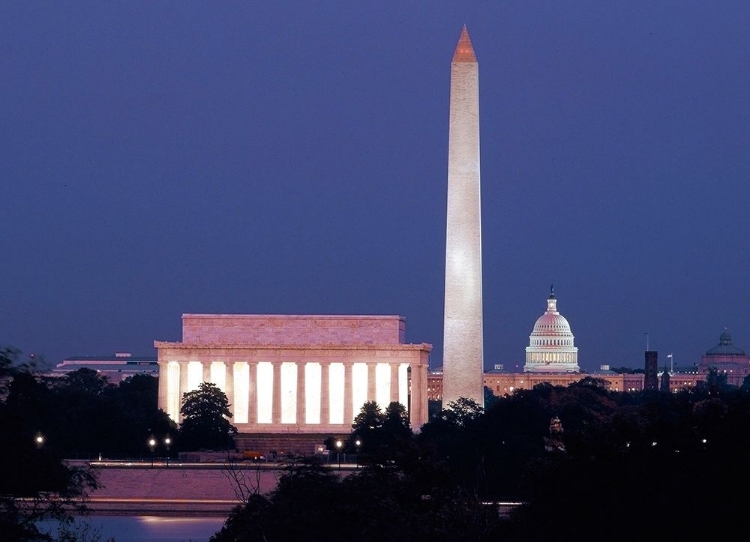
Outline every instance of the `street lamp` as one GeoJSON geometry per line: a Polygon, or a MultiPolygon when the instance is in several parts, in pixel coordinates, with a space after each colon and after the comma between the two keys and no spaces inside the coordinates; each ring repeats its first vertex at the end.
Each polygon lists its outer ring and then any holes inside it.
{"type": "Polygon", "coordinates": [[[151,464],[152,469],[154,465],[154,461],[155,451],[156,441],[154,438],[150,438],[148,442],[148,444],[151,450],[152,459],[151,464]]]}
{"type": "Polygon", "coordinates": [[[341,440],[336,440],[336,445],[338,453],[338,457],[339,471],[341,470],[341,449],[343,444],[341,440]]]}
{"type": "Polygon", "coordinates": [[[164,441],[165,446],[166,450],[166,465],[168,468],[169,460],[169,453],[171,442],[172,442],[170,437],[168,436],[167,436],[164,441]]]}
{"type": "Polygon", "coordinates": [[[41,449],[44,443],[44,436],[40,433],[39,433],[35,436],[34,441],[38,449],[41,449]]]}
{"type": "Polygon", "coordinates": [[[356,462],[356,466],[357,470],[359,468],[358,459],[359,452],[361,444],[361,440],[359,439],[358,438],[355,442],[356,448],[356,456],[355,454],[356,462]]]}

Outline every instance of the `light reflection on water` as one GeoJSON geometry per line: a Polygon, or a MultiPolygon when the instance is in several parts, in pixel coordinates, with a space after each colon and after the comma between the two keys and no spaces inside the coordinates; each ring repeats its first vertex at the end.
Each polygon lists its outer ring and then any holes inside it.
{"type": "MultiPolygon", "coordinates": [[[[211,536],[221,529],[225,519],[221,517],[173,517],[151,516],[90,516],[83,518],[77,518],[77,522],[88,522],[99,533],[101,542],[105,542],[111,538],[118,542],[208,542],[211,536]]],[[[55,522],[39,522],[39,528],[54,534],[57,526],[55,522]]]]}

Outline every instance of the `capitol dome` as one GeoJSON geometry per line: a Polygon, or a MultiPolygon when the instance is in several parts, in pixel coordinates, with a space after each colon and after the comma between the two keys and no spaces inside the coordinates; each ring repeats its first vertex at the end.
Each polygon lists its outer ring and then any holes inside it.
{"type": "Polygon", "coordinates": [[[537,319],[530,337],[529,345],[526,349],[526,362],[524,366],[524,372],[580,372],[577,360],[578,349],[574,345],[574,338],[568,320],[557,311],[557,300],[554,293],[554,288],[550,288],[550,295],[547,300],[547,311],[537,319]]]}

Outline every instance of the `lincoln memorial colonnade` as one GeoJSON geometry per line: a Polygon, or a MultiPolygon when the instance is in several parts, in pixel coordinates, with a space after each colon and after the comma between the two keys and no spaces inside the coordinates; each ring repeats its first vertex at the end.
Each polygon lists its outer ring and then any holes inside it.
{"type": "Polygon", "coordinates": [[[408,408],[412,429],[417,430],[427,421],[427,376],[431,344],[405,344],[405,318],[399,316],[267,315],[185,314],[183,318],[183,342],[154,342],[158,352],[159,378],[159,407],[178,423],[182,394],[197,389],[201,382],[212,382],[226,393],[233,416],[231,421],[241,433],[276,433],[292,430],[299,433],[327,433],[349,431],[354,418],[365,402],[375,400],[383,410],[391,401],[397,401],[408,408]]]}

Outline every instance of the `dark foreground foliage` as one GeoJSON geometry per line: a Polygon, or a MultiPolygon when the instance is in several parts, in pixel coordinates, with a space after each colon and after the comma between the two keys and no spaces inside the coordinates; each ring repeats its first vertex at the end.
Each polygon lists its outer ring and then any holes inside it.
{"type": "MultiPolygon", "coordinates": [[[[50,390],[37,382],[30,372],[33,368],[33,363],[20,361],[20,352],[11,348],[2,348],[0,352],[0,380],[3,384],[1,390],[4,401],[0,401],[0,488],[0,540],[8,542],[46,541],[52,538],[40,532],[36,522],[51,519],[61,522],[65,536],[73,536],[73,532],[67,529],[73,522],[74,514],[81,514],[87,510],[80,499],[90,490],[96,488],[97,481],[90,469],[66,466],[58,447],[47,445],[47,436],[38,430],[43,422],[50,419],[50,390]]],[[[71,542],[80,538],[70,538],[71,542]]]]}
{"type": "MultiPolygon", "coordinates": [[[[254,495],[243,505],[235,509],[223,528],[210,540],[218,542],[306,540],[311,542],[337,540],[383,542],[442,540],[469,541],[493,540],[499,523],[495,512],[448,483],[444,473],[416,473],[397,468],[367,467],[341,478],[328,468],[313,462],[292,466],[280,480],[277,489],[266,496],[254,495]]],[[[422,468],[431,469],[431,464],[427,463],[422,468]]]]}
{"type": "Polygon", "coordinates": [[[464,399],[437,413],[415,436],[391,435],[375,404],[366,404],[353,430],[359,438],[367,438],[383,445],[367,447],[364,468],[341,478],[320,465],[294,466],[281,480],[277,490],[267,495],[254,495],[236,509],[211,542],[306,540],[390,541],[413,540],[469,541],[496,540],[519,542],[554,541],[711,540],[732,539],[743,517],[745,499],[741,498],[750,479],[750,386],[732,388],[713,375],[703,386],[677,393],[658,391],[623,393],[607,391],[602,382],[589,378],[569,387],[542,385],[494,400],[485,410],[464,399]],[[508,518],[498,516],[496,503],[506,501],[522,502],[508,518]]]}

